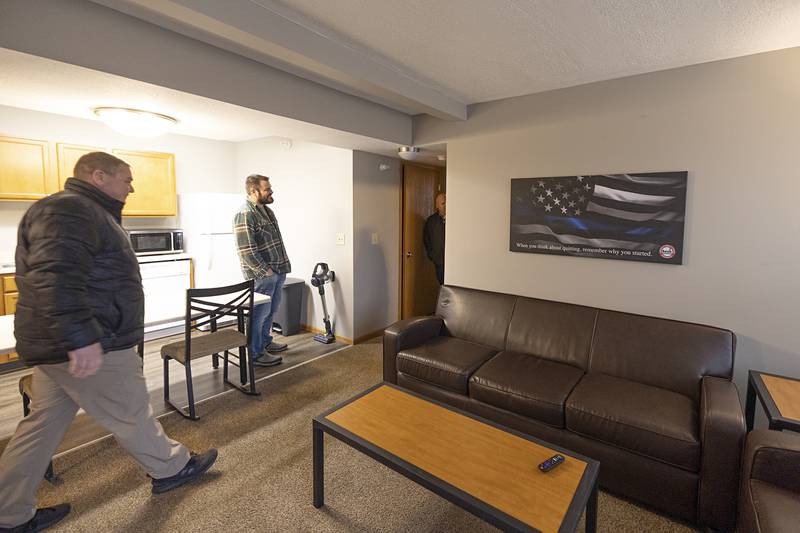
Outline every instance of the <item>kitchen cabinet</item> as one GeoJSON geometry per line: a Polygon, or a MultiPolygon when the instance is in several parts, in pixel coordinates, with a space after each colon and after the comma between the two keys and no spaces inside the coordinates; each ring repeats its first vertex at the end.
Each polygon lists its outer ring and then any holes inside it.
{"type": "Polygon", "coordinates": [[[88,153],[98,151],[108,151],[103,148],[91,146],[77,145],[61,143],[57,143],[58,177],[59,190],[62,190],[66,181],[69,177],[73,177],[73,172],[75,165],[80,157],[88,153]]]}
{"type": "Polygon", "coordinates": [[[15,281],[14,273],[2,274],[3,311],[2,314],[13,314],[15,310],[18,297],[18,290],[15,281]]]}
{"type": "Polygon", "coordinates": [[[44,197],[57,190],[57,180],[50,170],[50,162],[49,143],[45,141],[8,137],[0,137],[0,199],[7,200],[35,200],[44,197]]]}
{"type": "Polygon", "coordinates": [[[75,164],[81,156],[94,151],[106,151],[122,159],[132,166],[134,193],[128,196],[122,215],[132,217],[161,217],[177,215],[177,201],[174,154],[118,149],[107,150],[101,147],[63,143],[55,143],[55,150],[51,157],[52,143],[47,141],[5,137],[0,137],[0,200],[36,200],[62,189],[67,179],[72,176],[75,164]],[[51,158],[54,162],[51,172],[51,158]]]}
{"type": "Polygon", "coordinates": [[[123,216],[156,216],[160,217],[177,215],[177,202],[174,155],[169,153],[147,152],[115,149],[111,152],[131,165],[134,193],[128,196],[123,212],[123,216]]]}

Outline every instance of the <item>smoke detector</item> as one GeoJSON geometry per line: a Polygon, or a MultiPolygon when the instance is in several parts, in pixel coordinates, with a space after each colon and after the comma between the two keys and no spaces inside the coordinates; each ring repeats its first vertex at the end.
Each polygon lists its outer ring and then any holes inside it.
{"type": "Polygon", "coordinates": [[[418,147],[408,146],[401,146],[398,150],[398,156],[402,159],[410,161],[416,160],[420,154],[420,150],[418,147]]]}

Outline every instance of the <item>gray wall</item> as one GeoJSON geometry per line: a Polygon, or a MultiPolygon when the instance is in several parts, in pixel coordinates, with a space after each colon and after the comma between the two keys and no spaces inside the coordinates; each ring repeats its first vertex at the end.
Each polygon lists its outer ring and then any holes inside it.
{"type": "Polygon", "coordinates": [[[325,286],[326,302],[336,334],[349,339],[354,338],[353,319],[354,315],[353,224],[353,170],[352,151],[293,139],[290,145],[282,144],[285,139],[270,137],[236,144],[236,174],[242,178],[253,173],[269,176],[275,193],[275,202],[270,206],[275,212],[292,266],[290,277],[303,279],[307,286],[305,303],[301,323],[320,329],[324,328],[321,299],[317,291],[310,286],[310,278],[316,262],[327,262],[337,275],[335,283],[325,286]],[[344,244],[337,244],[336,233],[343,233],[345,240],[344,244]]]}
{"type": "Polygon", "coordinates": [[[0,46],[19,51],[134,79],[306,122],[401,144],[411,144],[411,117],[383,106],[340,92],[214,47],[85,0],[4,0],[0,5],[0,46]]]}
{"type": "Polygon", "coordinates": [[[738,337],[736,379],[742,395],[748,367],[800,376],[800,213],[800,49],[797,48],[472,106],[469,120],[458,124],[424,117],[415,118],[415,144],[447,142],[448,172],[447,283],[711,324],[733,329],[738,337]],[[616,172],[674,171],[689,170],[684,265],[677,266],[508,252],[510,178],[616,172]]]}
{"type": "Polygon", "coordinates": [[[384,157],[360,151],[353,151],[353,199],[354,335],[355,339],[382,329],[398,319],[399,297],[399,282],[401,165],[399,159],[384,157]],[[375,233],[378,243],[373,244],[372,237],[375,233]],[[380,170],[380,164],[389,166],[384,170],[380,170]]]}

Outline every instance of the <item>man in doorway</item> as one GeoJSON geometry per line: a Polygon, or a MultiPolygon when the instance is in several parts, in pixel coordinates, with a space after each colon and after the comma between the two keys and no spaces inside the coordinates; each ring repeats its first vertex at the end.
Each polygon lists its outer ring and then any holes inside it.
{"type": "Polygon", "coordinates": [[[435,213],[429,216],[425,222],[423,234],[425,251],[428,257],[434,264],[436,271],[437,280],[440,285],[444,285],[444,261],[445,239],[446,199],[446,194],[440,191],[435,198],[435,213]]]}
{"type": "Polygon", "coordinates": [[[273,366],[282,362],[282,357],[274,354],[286,351],[288,345],[273,340],[272,332],[273,318],[281,302],[282,289],[287,275],[291,270],[291,265],[286,252],[276,217],[268,205],[274,203],[273,192],[269,177],[253,174],[246,178],[245,185],[247,200],[234,217],[234,230],[239,258],[245,279],[255,279],[255,292],[270,296],[270,302],[254,307],[251,319],[251,342],[249,349],[255,365],[262,366],[273,366]]]}
{"type": "Polygon", "coordinates": [[[31,413],[20,422],[0,460],[0,531],[40,531],[63,519],[70,511],[69,504],[36,509],[36,493],[50,461],[80,407],[114,435],[152,479],[152,493],[163,493],[195,479],[210,468],[218,456],[215,448],[196,456],[183,445],[167,437],[153,414],[142,370],[142,361],[134,348],[143,340],[144,296],[138,262],[121,222],[121,213],[128,194],[133,192],[131,169],[127,163],[104,152],[92,152],[78,159],[73,176],[67,180],[63,191],[33,203],[19,224],[16,252],[16,282],[20,293],[15,315],[16,350],[26,365],[33,367],[31,413]]]}

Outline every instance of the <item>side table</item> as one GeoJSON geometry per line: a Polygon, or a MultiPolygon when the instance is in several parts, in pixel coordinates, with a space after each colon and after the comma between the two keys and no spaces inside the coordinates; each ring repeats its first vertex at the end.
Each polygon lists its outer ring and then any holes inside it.
{"type": "Polygon", "coordinates": [[[769,429],[780,430],[786,429],[800,432],[800,379],[751,370],[749,370],[745,413],[746,419],[747,431],[751,431],[754,423],[755,405],[756,396],[758,397],[769,421],[769,429]]]}

